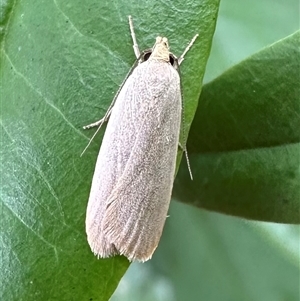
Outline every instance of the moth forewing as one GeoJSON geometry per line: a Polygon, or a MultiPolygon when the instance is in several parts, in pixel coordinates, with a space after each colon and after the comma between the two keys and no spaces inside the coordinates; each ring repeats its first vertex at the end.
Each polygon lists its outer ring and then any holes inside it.
{"type": "MultiPolygon", "coordinates": [[[[180,84],[180,78],[176,69],[178,65],[176,57],[170,53],[167,38],[157,37],[156,42],[151,51],[143,52],[138,59],[139,64],[128,77],[116,98],[97,159],[87,208],[86,223],[86,229],[88,241],[93,252],[99,257],[107,257],[117,254],[123,254],[130,260],[146,261],[150,259],[159,242],[167,215],[170,201],[175,171],[177,150],[179,141],[182,107],[180,84]]],[[[132,34],[135,47],[135,53],[140,53],[134,35],[132,34]]]]}

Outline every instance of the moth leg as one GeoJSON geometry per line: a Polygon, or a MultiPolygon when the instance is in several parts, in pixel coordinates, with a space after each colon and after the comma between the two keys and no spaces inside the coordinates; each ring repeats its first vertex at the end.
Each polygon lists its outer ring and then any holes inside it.
{"type": "Polygon", "coordinates": [[[133,21],[131,16],[128,16],[129,20],[129,24],[131,35],[133,42],[133,47],[136,58],[139,59],[141,54],[138,46],[134,30],[133,21]]]}
{"type": "Polygon", "coordinates": [[[109,108],[104,117],[96,122],[83,127],[84,129],[88,129],[92,127],[98,126],[98,127],[91,139],[89,141],[87,145],[82,152],[80,156],[82,156],[91,143],[94,138],[100,129],[103,124],[103,123],[107,121],[110,115],[113,108],[114,102],[115,101],[113,101],[109,108]]]}
{"type": "Polygon", "coordinates": [[[179,148],[183,151],[185,151],[185,149],[179,141],[178,144],[179,148]]]}
{"type": "Polygon", "coordinates": [[[181,56],[178,59],[178,63],[179,65],[183,62],[184,58],[184,57],[189,50],[192,46],[194,43],[196,39],[196,38],[200,35],[196,34],[185,49],[181,56]]]}
{"type": "Polygon", "coordinates": [[[180,142],[178,142],[179,149],[180,147],[185,154],[186,159],[187,163],[188,170],[190,175],[191,180],[193,180],[193,177],[190,165],[190,163],[187,150],[186,145],[184,148],[180,142]]]}
{"type": "Polygon", "coordinates": [[[85,126],[83,126],[83,129],[89,129],[93,127],[102,126],[103,123],[107,121],[111,113],[112,109],[112,106],[107,112],[104,117],[97,121],[93,123],[89,124],[85,126]]]}
{"type": "MultiPolygon", "coordinates": [[[[197,34],[196,34],[185,49],[181,56],[178,59],[178,64],[180,65],[183,61],[186,54],[190,49],[199,35],[197,34]]],[[[184,148],[179,141],[179,146],[183,151],[185,154],[186,159],[189,172],[191,180],[193,180],[193,177],[190,165],[187,149],[185,144],[184,148]]],[[[184,123],[184,111],[182,112],[183,120],[183,125],[184,123]]],[[[185,135],[184,129],[184,125],[183,128],[183,136],[185,136],[184,133],[185,135]]],[[[183,108],[184,110],[184,107],[183,108]]]]}

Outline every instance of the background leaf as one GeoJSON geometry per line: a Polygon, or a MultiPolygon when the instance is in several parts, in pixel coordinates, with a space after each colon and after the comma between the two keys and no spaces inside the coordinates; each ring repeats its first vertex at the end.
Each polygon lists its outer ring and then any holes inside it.
{"type": "Polygon", "coordinates": [[[182,69],[184,92],[187,100],[186,109],[186,127],[191,123],[201,89],[201,84],[215,26],[219,0],[189,1],[185,2],[177,1],[127,1],[109,2],[97,1],[28,1],[16,0],[1,3],[1,149],[1,193],[1,239],[2,261],[0,300],[105,300],[109,298],[129,264],[126,259],[119,257],[106,260],[97,260],[90,250],[86,241],[84,228],[85,210],[95,162],[101,139],[100,134],[83,157],[78,157],[94,132],[81,130],[82,126],[98,119],[103,115],[134,60],[127,16],[132,15],[141,49],[151,47],[157,34],[167,35],[173,52],[179,56],[194,34],[199,33],[201,37],[187,57],[182,69]]]}
{"type": "Polygon", "coordinates": [[[300,104],[299,100],[300,90],[300,76],[298,71],[300,63],[299,47],[300,31],[270,46],[232,68],[210,83],[204,86],[189,138],[188,148],[191,154],[190,158],[194,173],[194,181],[190,181],[187,169],[182,168],[177,176],[173,193],[174,197],[197,206],[229,214],[266,221],[300,223],[300,195],[300,104]]]}

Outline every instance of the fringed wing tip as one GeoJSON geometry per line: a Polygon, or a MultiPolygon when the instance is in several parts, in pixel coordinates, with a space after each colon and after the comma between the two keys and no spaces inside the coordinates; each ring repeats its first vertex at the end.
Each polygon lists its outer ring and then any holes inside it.
{"type": "Polygon", "coordinates": [[[88,242],[93,253],[97,258],[97,259],[104,258],[108,258],[112,257],[116,255],[120,255],[124,256],[131,262],[135,261],[144,263],[145,262],[151,259],[154,252],[156,248],[152,250],[148,253],[146,254],[128,253],[126,248],[124,248],[119,251],[116,248],[112,243],[107,249],[107,247],[103,248],[97,244],[88,242]]]}

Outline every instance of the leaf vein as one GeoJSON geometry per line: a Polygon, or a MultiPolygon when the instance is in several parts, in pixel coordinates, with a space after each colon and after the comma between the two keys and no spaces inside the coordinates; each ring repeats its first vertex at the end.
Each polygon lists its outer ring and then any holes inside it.
{"type": "Polygon", "coordinates": [[[38,90],[34,87],[30,81],[20,72],[18,71],[14,65],[5,51],[3,49],[3,52],[5,56],[9,62],[13,69],[16,74],[23,79],[26,84],[37,94],[43,99],[46,104],[56,111],[71,128],[78,134],[83,137],[87,140],[89,140],[90,139],[86,136],[71,123],[61,111],[38,90]]]}

